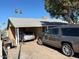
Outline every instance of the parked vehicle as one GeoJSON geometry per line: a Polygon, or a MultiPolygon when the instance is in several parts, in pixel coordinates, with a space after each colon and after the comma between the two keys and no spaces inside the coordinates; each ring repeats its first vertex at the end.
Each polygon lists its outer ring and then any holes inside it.
{"type": "Polygon", "coordinates": [[[31,40],[35,39],[35,36],[33,32],[22,32],[24,33],[20,34],[21,39],[19,40],[24,41],[31,40]]]}
{"type": "Polygon", "coordinates": [[[9,37],[6,37],[2,38],[2,44],[5,48],[9,48],[8,49],[13,47],[11,40],[10,41],[9,37]]]}
{"type": "Polygon", "coordinates": [[[73,56],[74,54],[74,52],[79,52],[79,25],[61,25],[59,26],[48,26],[46,31],[45,31],[43,35],[42,34],[40,38],[39,36],[37,43],[41,45],[43,44],[47,44],[54,47],[59,48],[61,48],[64,55],[65,54],[67,56],[73,56]]]}
{"type": "Polygon", "coordinates": [[[1,34],[2,45],[6,48],[12,48],[13,46],[11,41],[8,36],[9,35],[5,32],[7,31],[2,31],[1,34]]]}

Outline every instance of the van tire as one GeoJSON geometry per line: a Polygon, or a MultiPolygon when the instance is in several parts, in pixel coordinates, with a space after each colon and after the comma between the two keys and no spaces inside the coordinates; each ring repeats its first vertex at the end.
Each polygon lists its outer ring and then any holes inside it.
{"type": "Polygon", "coordinates": [[[42,45],[43,45],[42,39],[40,38],[38,38],[37,43],[37,44],[42,45]]]}
{"type": "Polygon", "coordinates": [[[70,57],[74,55],[74,51],[71,45],[67,43],[63,43],[62,46],[62,50],[63,54],[69,57],[70,57]]]}

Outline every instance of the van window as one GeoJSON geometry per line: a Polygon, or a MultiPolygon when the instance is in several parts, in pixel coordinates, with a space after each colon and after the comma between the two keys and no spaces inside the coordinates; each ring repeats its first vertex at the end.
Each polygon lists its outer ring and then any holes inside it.
{"type": "Polygon", "coordinates": [[[51,29],[47,29],[46,32],[47,34],[51,34],[51,29]]]}
{"type": "Polygon", "coordinates": [[[57,35],[59,31],[58,28],[53,28],[51,32],[52,34],[57,35]]]}
{"type": "Polygon", "coordinates": [[[69,36],[79,36],[79,28],[62,28],[61,31],[62,31],[62,35],[69,36]]]}

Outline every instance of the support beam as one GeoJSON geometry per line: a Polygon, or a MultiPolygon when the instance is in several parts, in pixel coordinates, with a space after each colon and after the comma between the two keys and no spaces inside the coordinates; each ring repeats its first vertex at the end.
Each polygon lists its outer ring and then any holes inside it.
{"type": "Polygon", "coordinates": [[[16,43],[16,45],[19,45],[19,28],[16,28],[15,31],[16,43]]]}

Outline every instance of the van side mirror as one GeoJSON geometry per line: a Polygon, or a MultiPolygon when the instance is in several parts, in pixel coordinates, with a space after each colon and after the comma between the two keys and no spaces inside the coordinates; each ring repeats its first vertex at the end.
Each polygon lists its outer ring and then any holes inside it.
{"type": "Polygon", "coordinates": [[[45,33],[48,34],[49,32],[49,30],[46,30],[45,33]]]}

